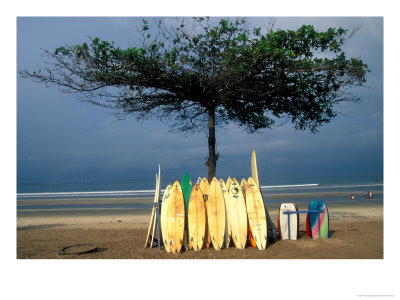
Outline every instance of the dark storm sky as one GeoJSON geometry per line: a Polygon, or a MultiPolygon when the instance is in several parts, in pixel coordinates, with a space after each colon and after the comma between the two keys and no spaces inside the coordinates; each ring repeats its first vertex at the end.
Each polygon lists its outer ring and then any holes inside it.
{"type": "MultiPolygon", "coordinates": [[[[207,139],[205,133],[193,135],[172,134],[168,132],[168,125],[155,120],[139,123],[133,117],[119,122],[109,110],[78,101],[76,95],[64,94],[54,87],[49,88],[26,79],[17,78],[17,181],[24,182],[61,181],[153,177],[159,162],[165,176],[180,176],[186,171],[195,176],[206,176],[207,139]]],[[[358,103],[345,103],[339,109],[341,114],[314,134],[307,131],[296,131],[290,123],[277,128],[263,130],[255,134],[246,134],[233,125],[217,130],[217,151],[221,155],[217,165],[217,176],[249,176],[251,151],[255,148],[261,176],[271,176],[315,178],[319,176],[344,176],[357,177],[374,176],[381,179],[383,175],[383,18],[376,17],[320,18],[289,17],[276,19],[275,28],[295,29],[304,24],[311,24],[320,30],[340,26],[350,30],[360,24],[360,29],[343,47],[348,57],[360,57],[371,68],[367,84],[370,88],[357,89],[353,92],[363,100],[358,103]]],[[[134,45],[138,37],[136,28],[141,25],[141,18],[60,18],[18,17],[17,22],[17,68],[34,70],[44,66],[43,49],[52,50],[61,45],[88,42],[91,36],[111,41],[123,48],[134,45]]],[[[251,24],[260,26],[268,22],[267,18],[247,18],[251,24]]]]}

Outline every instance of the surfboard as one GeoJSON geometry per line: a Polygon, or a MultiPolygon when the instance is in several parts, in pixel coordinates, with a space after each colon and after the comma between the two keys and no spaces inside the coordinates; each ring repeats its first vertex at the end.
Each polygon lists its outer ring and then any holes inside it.
{"type": "Polygon", "coordinates": [[[209,190],[208,198],[207,215],[209,228],[212,244],[215,250],[220,250],[222,247],[224,242],[225,228],[225,207],[223,194],[218,180],[214,177],[211,182],[209,190]]]}
{"type": "Polygon", "coordinates": [[[309,211],[314,210],[322,210],[325,212],[318,214],[319,213],[307,213],[307,225],[306,223],[307,231],[307,235],[313,239],[322,238],[329,238],[329,217],[328,210],[326,204],[322,201],[311,201],[308,208],[309,211]],[[320,216],[318,220],[318,215],[320,216]],[[319,230],[320,227],[320,232],[319,230]]]}
{"type": "Polygon", "coordinates": [[[193,187],[190,198],[188,210],[188,224],[189,240],[195,252],[196,251],[201,250],[204,244],[205,233],[206,225],[206,215],[205,206],[203,198],[203,194],[198,184],[195,184],[193,187]]]}
{"type": "Polygon", "coordinates": [[[189,248],[191,248],[191,244],[189,239],[188,236],[188,209],[192,187],[192,183],[189,175],[186,171],[181,182],[181,186],[185,204],[185,226],[184,245],[185,247],[189,246],[189,248]]]}
{"type": "Polygon", "coordinates": [[[167,252],[170,252],[169,240],[168,235],[168,222],[167,224],[168,218],[168,201],[169,199],[172,186],[171,184],[168,184],[164,192],[162,200],[161,213],[161,218],[160,216],[161,222],[161,229],[164,247],[167,252]]]}
{"type": "Polygon", "coordinates": [[[237,249],[244,249],[246,245],[248,228],[247,223],[247,213],[243,195],[241,191],[240,186],[236,179],[234,178],[230,187],[228,200],[229,200],[230,220],[232,232],[232,239],[237,249]]]}
{"type": "Polygon", "coordinates": [[[260,188],[258,173],[258,171],[256,159],[256,155],[255,150],[252,151],[251,164],[251,170],[252,176],[251,176],[259,188],[260,188]]]}
{"type": "Polygon", "coordinates": [[[171,253],[180,253],[183,243],[184,230],[185,224],[185,209],[184,200],[181,188],[179,182],[176,180],[171,189],[171,194],[168,203],[168,235],[171,253]]]}
{"type": "MultiPolygon", "coordinates": [[[[247,237],[249,241],[250,246],[254,248],[257,248],[256,241],[254,239],[253,233],[251,231],[249,220],[249,218],[247,218],[247,237]]],[[[246,195],[246,190],[241,187],[242,192],[243,194],[244,202],[246,205],[247,208],[246,195]]]]}
{"type": "MultiPolygon", "coordinates": [[[[251,247],[255,248],[257,247],[256,244],[254,237],[252,233],[252,231],[250,227],[249,219],[247,217],[248,227],[248,240],[251,247]]],[[[245,189],[243,189],[241,188],[246,206],[247,208],[246,195],[245,189]]]]}
{"type": "MultiPolygon", "coordinates": [[[[157,207],[155,205],[153,208],[153,222],[151,235],[150,242],[150,247],[152,247],[154,239],[155,232],[157,219],[156,216],[157,207]]],[[[156,190],[155,194],[154,203],[157,203],[158,201],[159,189],[158,184],[159,186],[159,179],[157,173],[156,176],[156,190]]]]}
{"type": "Polygon", "coordinates": [[[240,184],[240,187],[242,191],[243,195],[245,195],[245,191],[246,181],[243,177],[240,184]]]}
{"type": "Polygon", "coordinates": [[[258,187],[252,177],[249,177],[245,190],[246,198],[246,202],[247,214],[250,227],[250,231],[256,244],[257,248],[261,250],[265,250],[267,243],[267,223],[265,209],[262,196],[260,192],[258,187]]]}
{"type": "Polygon", "coordinates": [[[209,248],[211,242],[211,238],[209,230],[208,220],[207,215],[208,203],[209,183],[207,179],[208,178],[203,177],[200,183],[200,188],[203,194],[203,199],[205,203],[206,215],[206,227],[204,248],[209,248]]]}
{"type": "MultiPolygon", "coordinates": [[[[154,205],[153,205],[147,236],[146,235],[145,249],[148,245],[151,249],[154,241],[155,230],[157,226],[157,213],[159,213],[160,212],[156,210],[160,208],[158,208],[154,205]]],[[[156,185],[154,199],[153,203],[155,203],[159,202],[160,197],[161,183],[161,173],[160,166],[159,164],[158,170],[158,174],[156,174],[156,185]]],[[[159,228],[159,233],[161,236],[161,231],[159,228]]],[[[160,241],[157,242],[160,243],[160,241]]]]}
{"type": "Polygon", "coordinates": [[[278,213],[278,230],[280,239],[285,240],[285,239],[289,239],[289,232],[288,228],[289,219],[287,218],[290,218],[290,240],[296,240],[298,239],[299,227],[299,215],[297,214],[289,214],[291,215],[284,214],[284,212],[291,211],[298,211],[297,206],[293,203],[281,203],[278,213]]]}
{"type": "MultiPolygon", "coordinates": [[[[156,206],[154,212],[155,215],[154,219],[152,236],[150,245],[152,245],[154,240],[156,229],[156,227],[158,231],[161,231],[161,226],[157,226],[161,224],[156,223],[160,221],[160,210],[159,212],[160,206],[156,206]]],[[[159,164],[158,173],[158,178],[156,173],[156,193],[154,202],[159,204],[160,200],[161,186],[161,175],[160,166],[159,164]]],[[[161,236],[161,232],[159,232],[157,242],[160,247],[161,239],[160,241],[161,236]]]]}
{"type": "MultiPolygon", "coordinates": [[[[259,189],[261,194],[262,194],[259,180],[256,156],[255,150],[252,151],[251,164],[251,169],[252,177],[259,189]]],[[[271,219],[268,211],[266,207],[265,206],[265,210],[267,219],[267,228],[269,235],[275,243],[278,234],[274,225],[271,219]]]]}
{"type": "Polygon", "coordinates": [[[232,180],[230,176],[227,178],[226,185],[226,187],[229,193],[230,186],[232,182],[232,180]]]}
{"type": "Polygon", "coordinates": [[[224,244],[225,248],[229,248],[229,244],[231,239],[231,229],[229,219],[229,206],[228,208],[229,201],[228,196],[229,198],[229,193],[224,182],[222,178],[219,181],[219,182],[222,192],[224,198],[225,208],[225,233],[224,244]]]}

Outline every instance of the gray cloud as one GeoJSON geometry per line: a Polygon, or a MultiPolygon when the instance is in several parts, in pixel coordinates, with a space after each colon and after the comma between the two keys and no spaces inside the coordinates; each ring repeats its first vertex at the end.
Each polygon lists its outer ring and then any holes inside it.
{"type": "MultiPolygon", "coordinates": [[[[151,178],[159,162],[167,174],[183,173],[185,169],[195,176],[204,176],[208,173],[204,162],[207,154],[207,139],[204,133],[185,136],[168,133],[168,125],[155,120],[138,123],[132,117],[122,121],[116,121],[111,111],[77,101],[75,95],[62,94],[55,88],[49,88],[18,78],[17,83],[17,156],[19,181],[38,181],[65,180],[69,178],[116,178],[141,175],[151,178]]],[[[250,157],[252,149],[256,149],[260,172],[265,176],[289,176],[293,174],[315,175],[324,174],[365,174],[366,170],[382,175],[383,159],[383,29],[382,18],[276,18],[276,27],[294,29],[306,23],[312,24],[323,30],[330,26],[342,26],[350,29],[360,24],[361,28],[345,46],[349,56],[360,56],[370,66],[369,83],[375,88],[355,90],[362,96],[362,103],[345,103],[340,110],[342,114],[325,126],[316,134],[294,130],[290,123],[277,128],[250,135],[242,132],[233,125],[217,130],[217,150],[221,155],[217,168],[217,175],[222,176],[237,174],[244,177],[250,174],[250,157]]],[[[141,18],[17,18],[17,60],[18,68],[36,69],[44,66],[40,48],[51,50],[61,45],[82,42],[96,36],[113,41],[122,48],[132,45],[138,37],[134,27],[141,23],[141,18]]],[[[253,24],[267,23],[265,18],[250,18],[253,24]]]]}

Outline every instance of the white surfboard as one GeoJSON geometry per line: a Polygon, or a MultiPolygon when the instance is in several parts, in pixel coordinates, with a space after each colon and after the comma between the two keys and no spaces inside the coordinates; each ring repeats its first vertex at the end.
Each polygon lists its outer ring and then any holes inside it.
{"type": "Polygon", "coordinates": [[[222,178],[219,181],[223,195],[225,204],[225,239],[224,244],[225,248],[229,248],[229,244],[231,239],[231,230],[229,218],[229,209],[228,204],[229,206],[229,201],[228,196],[229,198],[229,193],[225,184],[222,178]]]}
{"type": "Polygon", "coordinates": [[[246,245],[247,239],[248,230],[247,213],[246,206],[243,195],[241,191],[240,186],[236,179],[234,178],[230,187],[229,194],[229,204],[230,220],[232,232],[232,239],[237,249],[244,249],[246,245]]]}
{"type": "Polygon", "coordinates": [[[164,247],[167,252],[170,252],[170,248],[168,234],[168,201],[169,199],[172,186],[171,183],[170,185],[169,183],[164,192],[162,200],[161,213],[161,218],[160,216],[161,222],[161,229],[164,247]]]}

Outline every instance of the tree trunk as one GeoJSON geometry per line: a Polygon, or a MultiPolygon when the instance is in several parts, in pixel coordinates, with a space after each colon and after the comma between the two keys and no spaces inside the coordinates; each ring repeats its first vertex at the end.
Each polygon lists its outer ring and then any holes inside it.
{"type": "Polygon", "coordinates": [[[215,150],[216,141],[215,132],[215,108],[211,108],[213,109],[209,109],[208,116],[209,129],[208,140],[209,156],[207,161],[206,164],[208,167],[208,178],[209,182],[211,182],[213,178],[214,176],[215,178],[216,166],[217,158],[215,150]]]}

